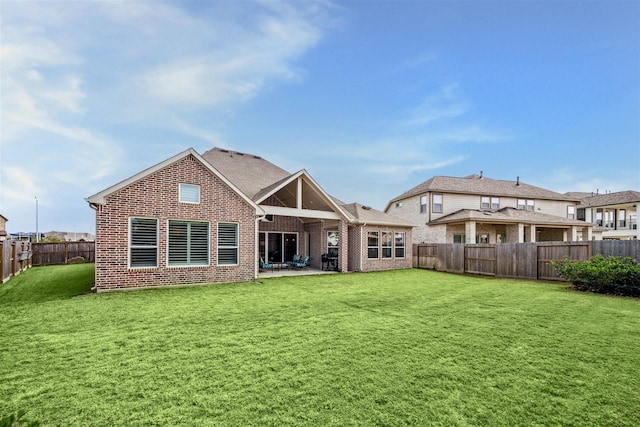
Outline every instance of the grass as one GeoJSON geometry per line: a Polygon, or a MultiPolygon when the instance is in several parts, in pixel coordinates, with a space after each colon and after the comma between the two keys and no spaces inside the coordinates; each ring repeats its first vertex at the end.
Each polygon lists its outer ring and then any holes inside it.
{"type": "Polygon", "coordinates": [[[578,293],[566,289],[565,285],[453,275],[424,270],[264,279],[262,284],[254,283],[83,295],[92,286],[93,264],[32,268],[0,287],[0,336],[4,349],[0,354],[0,416],[25,408],[28,417],[55,426],[329,425],[532,426],[640,426],[640,300],[578,293]]]}

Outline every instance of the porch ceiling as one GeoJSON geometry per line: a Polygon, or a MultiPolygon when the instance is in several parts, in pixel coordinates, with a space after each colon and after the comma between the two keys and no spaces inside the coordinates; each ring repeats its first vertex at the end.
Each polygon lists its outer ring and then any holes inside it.
{"type": "Polygon", "coordinates": [[[332,207],[327,202],[321,194],[320,194],[302,178],[299,178],[291,182],[276,192],[275,195],[285,207],[294,208],[298,208],[298,180],[301,180],[301,197],[302,195],[301,205],[303,209],[307,209],[321,211],[333,211],[332,207]]]}

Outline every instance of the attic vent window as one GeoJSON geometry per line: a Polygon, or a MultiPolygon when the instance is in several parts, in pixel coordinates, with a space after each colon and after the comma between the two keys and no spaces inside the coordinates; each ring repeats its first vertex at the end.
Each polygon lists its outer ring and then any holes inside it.
{"type": "Polygon", "coordinates": [[[399,208],[403,206],[403,203],[401,202],[397,202],[396,205],[397,208],[399,208]]]}
{"type": "Polygon", "coordinates": [[[200,194],[201,190],[199,185],[181,183],[179,186],[179,200],[181,203],[185,203],[200,204],[200,194]]]}

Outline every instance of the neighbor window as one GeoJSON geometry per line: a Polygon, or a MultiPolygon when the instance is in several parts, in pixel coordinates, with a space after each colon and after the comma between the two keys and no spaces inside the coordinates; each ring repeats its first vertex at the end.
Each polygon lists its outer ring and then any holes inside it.
{"type": "Polygon", "coordinates": [[[535,209],[535,204],[534,200],[527,200],[527,210],[530,211],[534,211],[535,209]]]}
{"type": "Polygon", "coordinates": [[[428,196],[421,196],[420,199],[420,213],[426,213],[427,211],[428,196]]]}
{"type": "Polygon", "coordinates": [[[481,198],[481,208],[484,209],[499,209],[500,201],[499,197],[495,197],[483,196],[481,198]]]}
{"type": "Polygon", "coordinates": [[[567,218],[570,219],[575,219],[575,206],[568,206],[567,209],[567,218]]]}
{"type": "Polygon", "coordinates": [[[596,224],[599,226],[603,226],[603,212],[601,208],[598,208],[596,212],[596,224]]]}
{"type": "Polygon", "coordinates": [[[168,265],[173,266],[197,266],[209,264],[209,223],[205,222],[184,221],[170,220],[168,224],[168,265]]]}
{"type": "Polygon", "coordinates": [[[129,266],[133,268],[140,267],[158,267],[158,223],[157,219],[141,218],[130,218],[129,241],[129,266]]]}
{"type": "Polygon", "coordinates": [[[466,236],[462,234],[454,234],[453,237],[453,243],[455,243],[464,244],[465,242],[466,236]]]}
{"type": "Polygon", "coordinates": [[[518,209],[525,210],[534,211],[535,209],[535,202],[534,200],[524,199],[518,199],[518,209]]]}
{"type": "Polygon", "coordinates": [[[480,234],[476,236],[477,243],[482,244],[490,243],[489,242],[489,235],[487,234],[480,234]]]}
{"type": "Polygon", "coordinates": [[[382,232],[382,258],[391,258],[392,256],[393,242],[393,234],[390,232],[382,232]]]}
{"type": "Polygon", "coordinates": [[[369,231],[367,235],[368,257],[370,259],[377,259],[379,256],[379,231],[369,231]]]}
{"type": "Polygon", "coordinates": [[[237,223],[218,223],[218,265],[236,265],[239,261],[239,227],[237,223]]]}
{"type": "Polygon", "coordinates": [[[626,227],[626,210],[624,209],[620,209],[618,212],[619,227],[623,228],[626,227]]]}
{"type": "Polygon", "coordinates": [[[395,235],[395,257],[398,258],[404,258],[405,256],[405,232],[396,232],[395,235]]]}
{"type": "Polygon", "coordinates": [[[339,252],[339,231],[327,231],[327,255],[331,257],[337,257],[339,252]]]}
{"type": "Polygon", "coordinates": [[[482,196],[481,199],[481,208],[484,209],[489,209],[490,207],[490,197],[484,196],[482,196]]]}
{"type": "Polygon", "coordinates": [[[433,197],[433,212],[438,213],[444,212],[443,211],[443,195],[441,194],[434,194],[433,197]]]}
{"type": "Polygon", "coordinates": [[[180,202],[187,203],[193,203],[197,204],[200,203],[200,186],[198,185],[180,183],[179,188],[179,198],[180,202]]]}

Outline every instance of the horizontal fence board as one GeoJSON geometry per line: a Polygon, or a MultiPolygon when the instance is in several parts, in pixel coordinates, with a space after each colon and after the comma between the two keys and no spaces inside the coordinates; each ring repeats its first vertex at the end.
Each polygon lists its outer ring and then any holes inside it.
{"type": "Polygon", "coordinates": [[[630,257],[640,263],[640,240],[617,241],[613,240],[603,240],[601,241],[575,242],[548,242],[469,245],[463,244],[422,244],[414,245],[414,267],[435,269],[439,271],[496,276],[498,277],[547,280],[561,280],[551,262],[562,261],[567,258],[573,261],[589,260],[594,255],[630,257]]]}

